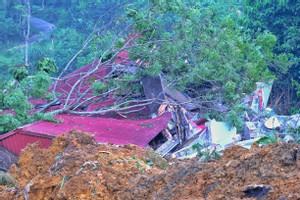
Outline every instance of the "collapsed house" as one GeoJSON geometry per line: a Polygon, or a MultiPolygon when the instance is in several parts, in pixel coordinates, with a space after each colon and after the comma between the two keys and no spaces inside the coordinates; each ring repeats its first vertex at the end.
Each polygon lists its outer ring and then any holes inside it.
{"type": "Polygon", "coordinates": [[[6,148],[16,154],[20,154],[21,149],[25,148],[28,143],[33,143],[40,140],[40,147],[45,148],[50,145],[54,137],[63,133],[67,133],[72,130],[79,130],[88,132],[94,135],[94,139],[98,142],[105,143],[113,143],[118,145],[135,144],[141,147],[146,147],[151,140],[164,128],[170,119],[170,113],[166,113],[163,115],[154,119],[136,120],[125,120],[106,118],[98,118],[82,116],[68,115],[58,115],[57,118],[62,121],[62,123],[46,122],[37,122],[23,126],[0,137],[0,145],[6,148]]]}
{"type": "MultiPolygon", "coordinates": [[[[50,105],[47,99],[31,99],[30,101],[34,106],[33,112],[41,110],[44,112],[50,112],[63,108],[66,104],[70,107],[74,107],[78,110],[92,113],[88,116],[82,116],[75,113],[69,114],[60,114],[55,117],[61,123],[47,122],[37,122],[20,127],[10,132],[0,136],[0,145],[18,156],[21,151],[27,144],[39,141],[41,148],[45,148],[50,145],[54,137],[63,133],[67,133],[74,129],[92,133],[96,141],[100,143],[112,143],[118,145],[130,144],[135,144],[141,147],[151,146],[158,153],[164,156],[169,155],[178,158],[195,157],[200,149],[194,147],[198,145],[206,151],[221,151],[235,143],[247,148],[262,136],[256,133],[258,132],[258,123],[249,119],[245,120],[246,124],[244,134],[238,134],[236,128],[230,126],[224,122],[218,122],[214,120],[207,120],[197,112],[193,112],[196,108],[191,98],[185,94],[172,88],[165,86],[164,78],[160,75],[156,77],[145,76],[140,82],[143,87],[145,99],[155,99],[152,103],[145,105],[136,103],[135,108],[131,110],[125,115],[119,112],[100,114],[93,111],[98,111],[104,108],[113,108],[114,104],[119,98],[109,93],[102,99],[98,98],[94,98],[91,84],[96,80],[104,80],[104,78],[117,68],[119,74],[124,73],[134,74],[138,67],[138,62],[131,61],[127,52],[120,52],[117,59],[112,64],[108,63],[97,68],[93,67],[99,64],[99,59],[65,76],[48,90],[52,91],[54,86],[59,94],[58,100],[50,105]],[[78,97],[76,93],[72,93],[73,90],[84,93],[86,98],[94,99],[92,104],[85,104],[85,100],[78,97]],[[79,84],[75,87],[79,78],[83,78],[84,84],[79,84]],[[86,75],[92,70],[95,70],[90,75],[86,75]],[[238,142],[243,139],[247,141],[238,142]]],[[[258,88],[251,100],[248,106],[256,112],[266,109],[269,94],[272,86],[268,84],[265,91],[259,82],[258,88]]]]}
{"type": "MultiPolygon", "coordinates": [[[[154,102],[148,106],[139,107],[138,112],[133,112],[125,116],[119,113],[108,113],[101,115],[82,116],[73,114],[55,116],[60,123],[38,121],[18,128],[10,132],[0,136],[0,146],[4,147],[13,153],[18,155],[21,151],[29,143],[40,142],[40,147],[45,148],[50,145],[53,138],[57,135],[68,132],[73,129],[81,130],[92,133],[97,142],[108,143],[113,143],[118,145],[122,145],[130,143],[135,144],[141,147],[145,147],[149,144],[156,146],[162,141],[161,138],[168,138],[173,137],[171,133],[167,134],[163,131],[169,123],[171,119],[171,113],[166,111],[159,116],[151,118],[150,115],[155,116],[160,105],[154,102]]],[[[34,109],[29,112],[35,112],[44,109],[44,112],[51,112],[59,109],[69,102],[75,102],[78,98],[75,93],[69,96],[71,90],[74,90],[73,86],[79,78],[83,76],[99,63],[99,59],[67,75],[57,82],[56,90],[59,94],[59,100],[50,106],[48,100],[43,98],[37,99],[31,99],[30,102],[34,105],[34,109]]],[[[93,97],[93,91],[89,89],[92,80],[100,80],[110,73],[115,65],[126,65],[130,64],[128,53],[121,52],[116,60],[114,65],[105,65],[101,66],[89,76],[85,78],[86,83],[74,88],[82,93],[88,91],[87,97],[93,97]]],[[[113,95],[109,95],[105,100],[97,101],[93,104],[87,106],[83,103],[77,109],[88,111],[98,110],[104,107],[112,106],[116,99],[113,95]]],[[[151,88],[155,92],[163,93],[164,99],[166,98],[162,88],[148,87],[145,86],[152,81],[151,77],[147,77],[142,82],[145,90],[146,98],[150,98],[148,94],[151,88]]],[[[176,95],[184,100],[183,96],[178,92],[171,98],[176,99],[176,95]]],[[[53,84],[49,91],[53,90],[54,84],[53,84]]],[[[174,94],[169,91],[168,94],[174,94]]],[[[159,87],[162,85],[155,84],[159,87]]],[[[72,107],[72,103],[68,104],[72,107]]],[[[130,66],[125,69],[130,69],[130,66]]]]}

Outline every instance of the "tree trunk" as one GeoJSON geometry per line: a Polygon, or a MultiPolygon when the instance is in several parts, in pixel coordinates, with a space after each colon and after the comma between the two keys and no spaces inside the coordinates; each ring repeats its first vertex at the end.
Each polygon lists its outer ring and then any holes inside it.
{"type": "Polygon", "coordinates": [[[28,50],[29,44],[28,42],[30,34],[30,19],[31,11],[30,4],[29,0],[24,0],[24,3],[26,7],[26,9],[24,14],[27,15],[26,18],[26,28],[23,33],[25,38],[25,65],[28,66],[29,66],[28,57],[28,50]]]}

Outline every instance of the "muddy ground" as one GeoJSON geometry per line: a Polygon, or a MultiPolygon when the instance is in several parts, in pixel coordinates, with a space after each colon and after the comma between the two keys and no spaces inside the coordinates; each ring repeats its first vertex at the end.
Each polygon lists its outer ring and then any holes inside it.
{"type": "Polygon", "coordinates": [[[176,160],[165,160],[150,150],[144,150],[134,145],[118,146],[113,145],[97,144],[90,134],[73,130],[70,134],[57,137],[48,149],[39,149],[37,144],[28,145],[21,153],[18,164],[10,167],[10,174],[18,181],[16,186],[0,186],[0,199],[30,199],[34,200],[51,199],[71,200],[80,199],[174,199],[178,200],[185,199],[274,199],[286,200],[300,199],[300,144],[273,144],[261,147],[254,146],[251,150],[243,149],[237,146],[233,146],[225,150],[222,158],[218,160],[202,163],[197,159],[180,161],[176,160]]]}

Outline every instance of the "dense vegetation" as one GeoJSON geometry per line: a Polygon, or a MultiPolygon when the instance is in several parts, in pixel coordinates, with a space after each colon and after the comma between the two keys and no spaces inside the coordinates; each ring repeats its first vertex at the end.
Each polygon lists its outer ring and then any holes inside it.
{"type": "Polygon", "coordinates": [[[277,112],[284,114],[299,113],[299,100],[297,97],[297,90],[294,89],[298,87],[298,97],[299,95],[299,85],[296,84],[300,81],[300,67],[299,63],[300,59],[300,30],[299,26],[300,22],[300,2],[296,0],[290,0],[286,1],[263,1],[263,3],[259,1],[246,1],[245,13],[248,17],[244,19],[244,23],[251,35],[257,34],[258,32],[269,31],[275,35],[277,39],[273,52],[277,54],[284,54],[288,56],[290,64],[287,68],[282,68],[272,62],[268,67],[275,74],[277,78],[275,81],[272,96],[271,98],[273,106],[277,112]]]}
{"type": "MultiPolygon", "coordinates": [[[[27,100],[31,98],[45,97],[47,90],[51,83],[51,76],[56,76],[68,65],[65,74],[81,67],[98,58],[102,58],[102,61],[113,59],[116,52],[126,48],[130,53],[130,57],[135,60],[142,59],[147,65],[142,65],[136,74],[123,74],[122,79],[129,82],[119,82],[112,78],[108,78],[105,84],[97,82],[91,86],[98,94],[117,87],[120,91],[131,90],[133,94],[141,91],[140,83],[132,81],[147,75],[155,76],[162,74],[166,80],[178,89],[187,93],[192,97],[199,110],[212,117],[228,121],[240,128],[244,126],[240,116],[244,108],[242,102],[246,95],[252,92],[257,81],[268,81],[275,78],[274,90],[271,100],[273,106],[277,106],[277,110],[285,114],[299,112],[300,83],[299,58],[299,3],[295,0],[274,2],[270,1],[242,1],[220,1],[216,2],[191,0],[187,1],[176,0],[172,1],[157,0],[147,1],[140,0],[133,3],[125,3],[117,0],[108,2],[103,0],[41,1],[34,0],[30,1],[31,15],[45,20],[55,25],[55,29],[42,39],[30,44],[28,50],[29,65],[25,66],[24,55],[24,36],[28,14],[28,10],[25,3],[11,0],[3,0],[0,10],[1,25],[0,34],[0,67],[1,71],[0,96],[0,109],[14,109],[15,117],[10,114],[0,115],[0,132],[4,133],[22,124],[43,118],[50,118],[40,113],[28,115],[28,111],[33,108],[27,100]],[[133,42],[124,42],[130,33],[139,33],[133,42]],[[68,63],[72,58],[86,43],[86,47],[72,62],[68,63]],[[102,31],[92,32],[98,27],[103,27],[102,31]]],[[[39,37],[40,32],[31,27],[29,35],[39,37]]],[[[67,112],[66,108],[61,112],[67,112]]]]}

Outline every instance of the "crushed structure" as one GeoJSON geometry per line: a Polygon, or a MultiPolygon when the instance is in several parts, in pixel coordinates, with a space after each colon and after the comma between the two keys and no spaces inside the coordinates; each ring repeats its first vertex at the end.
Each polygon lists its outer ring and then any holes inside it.
{"type": "Polygon", "coordinates": [[[119,145],[134,144],[144,148],[150,147],[163,156],[183,159],[196,157],[200,152],[222,152],[226,148],[235,144],[250,149],[252,144],[262,138],[270,136],[276,130],[278,140],[289,142],[300,141],[297,134],[289,131],[297,131],[300,126],[300,116],[278,116],[267,107],[268,101],[272,86],[272,81],[268,83],[257,82],[257,88],[244,104],[252,111],[244,113],[245,130],[238,133],[235,127],[230,127],[228,123],[204,118],[191,98],[186,94],[166,85],[164,76],[160,75],[156,77],[146,76],[139,81],[144,90],[144,101],[154,99],[152,103],[146,105],[135,103],[135,109],[128,109],[129,114],[125,115],[119,112],[100,114],[96,112],[109,107],[112,112],[119,97],[111,92],[104,97],[94,96],[91,85],[97,81],[103,81],[106,76],[113,76],[111,72],[135,74],[142,61],[131,61],[128,53],[121,51],[114,62],[103,65],[97,60],[63,77],[48,90],[52,91],[55,87],[59,95],[57,101],[49,103],[47,99],[31,99],[30,101],[34,106],[33,112],[39,111],[48,112],[60,109],[67,105],[75,110],[89,113],[89,116],[82,116],[78,114],[61,114],[55,117],[62,123],[46,122],[37,122],[23,126],[4,135],[0,136],[0,145],[15,154],[19,155],[22,149],[31,143],[39,141],[42,149],[50,146],[54,137],[72,130],[79,130],[92,133],[97,143],[111,143],[119,145]],[[77,93],[72,93],[75,89],[80,94],[85,94],[84,98],[94,100],[87,104],[85,99],[78,98],[77,93]],[[78,79],[82,79],[84,84],[78,84],[78,79]]]}

